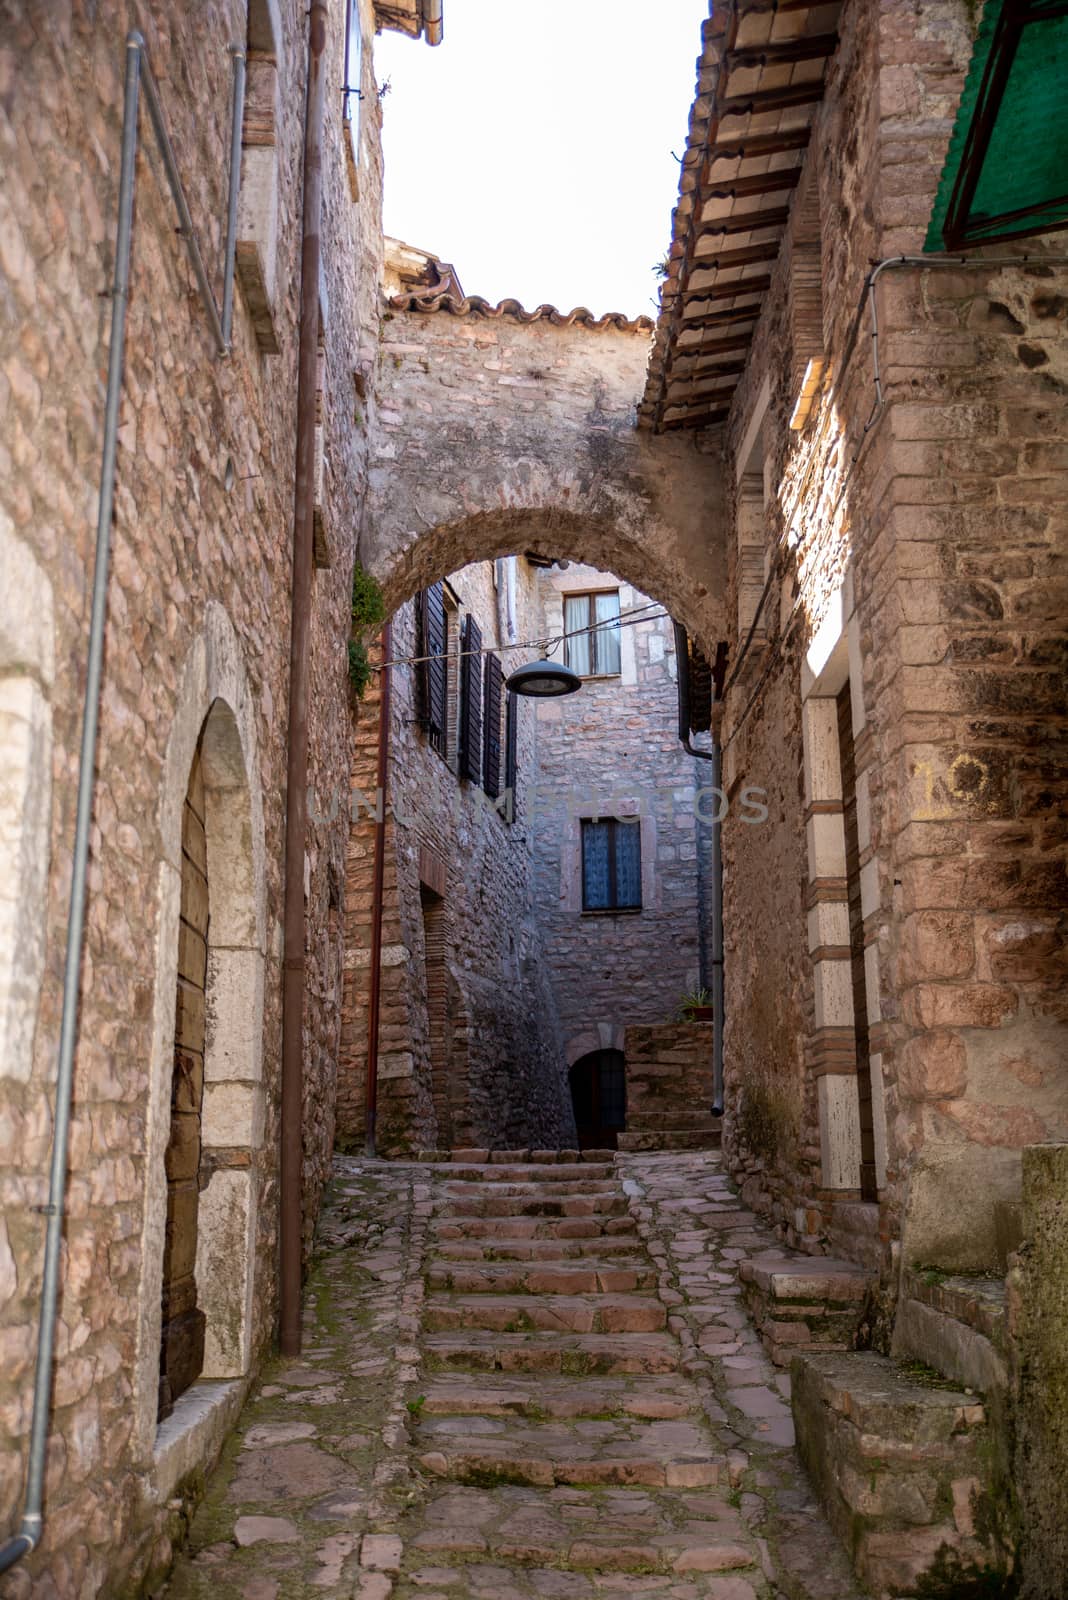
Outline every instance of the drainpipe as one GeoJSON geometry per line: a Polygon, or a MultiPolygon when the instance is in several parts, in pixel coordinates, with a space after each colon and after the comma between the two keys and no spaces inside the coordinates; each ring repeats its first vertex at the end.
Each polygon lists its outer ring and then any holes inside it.
{"type": "Polygon", "coordinates": [[[421,0],[421,6],[424,37],[429,45],[436,46],[442,42],[443,36],[443,0],[421,0]]]}
{"type": "Polygon", "coordinates": [[[710,751],[712,788],[717,797],[717,814],[711,826],[711,880],[713,1043],[713,1100],[711,1111],[714,1116],[722,1116],[724,1099],[723,1076],[724,1000],[724,962],[722,884],[722,825],[718,800],[721,784],[721,759],[720,726],[722,714],[722,702],[713,703],[710,751]]]}
{"type": "MultiPolygon", "coordinates": [[[[73,1076],[86,896],[88,859],[103,660],[118,435],[129,289],[140,94],[143,88],[179,220],[220,356],[229,354],[229,320],[221,323],[196,239],[142,34],[133,30],[127,35],[117,225],[103,442],[73,851],[48,1201],[41,1209],[47,1221],[27,1474],[21,1530],[0,1544],[0,1575],[36,1549],[43,1532],[43,1494],[52,1385],[73,1076]]],[[[239,170],[231,167],[223,300],[232,302],[232,279],[239,170]]],[[[244,99],[244,52],[235,49],[233,125],[240,129],[244,99]]]]}
{"type": "Polygon", "coordinates": [[[378,738],[375,851],[373,877],[367,1072],[365,1110],[366,1153],[370,1158],[376,1155],[377,1094],[380,1018],[386,811],[390,730],[391,672],[388,664],[392,652],[391,623],[386,622],[381,636],[382,666],[380,674],[379,733],[378,738]]]}
{"type": "Polygon", "coordinates": [[[327,9],[325,0],[311,0],[309,11],[307,92],[303,174],[303,220],[297,405],[286,808],[280,1180],[280,1348],[283,1355],[299,1355],[301,1344],[303,1121],[303,1017],[305,982],[305,912],[304,889],[307,807],[309,662],[308,657],[312,588],[315,442],[322,200],[322,133],[325,95],[324,66],[327,9]]]}

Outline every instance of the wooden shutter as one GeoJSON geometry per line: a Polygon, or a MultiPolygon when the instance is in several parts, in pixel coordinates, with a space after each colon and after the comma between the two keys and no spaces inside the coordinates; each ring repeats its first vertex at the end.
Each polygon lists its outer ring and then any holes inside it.
{"type": "Polygon", "coordinates": [[[506,692],[505,775],[505,790],[511,795],[506,813],[506,820],[510,822],[515,820],[518,807],[517,785],[518,775],[518,697],[512,692],[506,692]]]}
{"type": "Polygon", "coordinates": [[[477,784],[480,778],[482,727],[481,685],[482,681],[481,654],[481,631],[474,618],[469,614],[465,619],[462,636],[459,765],[459,776],[477,784]]]}
{"type": "Polygon", "coordinates": [[[424,683],[422,717],[431,743],[441,754],[445,755],[447,736],[447,633],[443,583],[438,582],[420,595],[422,623],[419,653],[429,658],[424,664],[424,683]]]}
{"type": "Polygon", "coordinates": [[[501,719],[503,688],[503,673],[498,657],[489,654],[485,663],[484,690],[483,790],[489,798],[496,799],[501,793],[501,719]]]}

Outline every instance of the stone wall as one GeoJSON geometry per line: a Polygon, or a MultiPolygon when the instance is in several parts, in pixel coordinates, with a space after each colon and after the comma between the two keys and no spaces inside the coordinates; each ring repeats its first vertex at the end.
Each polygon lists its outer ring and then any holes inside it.
{"type": "Polygon", "coordinates": [[[1033,1146],[1023,1153],[1021,1248],[1009,1265],[1007,1309],[1015,1411],[1015,1487],[1021,1508],[1024,1536],[1021,1557],[1025,1580],[1022,1592],[1029,1600],[1054,1600],[1068,1564],[1068,1483],[1064,1471],[1068,1426],[1068,1369],[1062,1332],[1068,1320],[1068,1145],[1033,1146]]]}
{"type": "MultiPolygon", "coordinates": [[[[4,755],[0,947],[0,1363],[0,1529],[14,1529],[25,1473],[51,1131],[103,418],[127,28],[143,30],[209,276],[220,293],[231,109],[231,44],[252,43],[233,356],[217,360],[143,108],[78,1041],[45,1534],[42,1548],[3,1581],[11,1597],[111,1594],[166,1561],[179,1523],[171,1501],[206,1463],[273,1331],[276,1303],[282,884],[306,20],[298,4],[174,6],[105,3],[88,7],[0,7],[0,546],[5,594],[0,630],[0,734],[4,755]],[[195,1385],[157,1435],[160,1299],[177,959],[181,807],[202,728],[213,747],[207,842],[211,891],[198,1283],[207,1317],[208,1385],[195,1385]]],[[[350,579],[372,411],[357,417],[354,378],[366,387],[376,339],[380,185],[379,112],[371,65],[372,6],[364,0],[364,126],[359,207],[350,190],[339,97],[329,94],[324,156],[323,423],[327,457],[311,635],[311,781],[320,796],[347,787],[350,728],[344,705],[350,579]]],[[[309,833],[304,1205],[307,1240],[332,1147],[345,829],[326,809],[309,833]]],[[[341,81],[342,28],[335,12],[329,30],[326,78],[341,81]]]]}
{"type": "MultiPolygon", "coordinates": [[[[619,610],[635,619],[620,628],[620,676],[586,679],[579,694],[537,704],[537,784],[534,832],[537,907],[549,977],[569,1064],[588,1051],[612,1046],[619,1031],[632,1023],[660,1023],[671,1019],[685,995],[709,982],[699,904],[701,871],[708,863],[708,841],[698,817],[714,815],[715,801],[697,791],[708,782],[709,763],[689,755],[679,741],[675,651],[671,619],[641,591],[619,584],[619,610]],[[583,912],[581,819],[598,817],[636,817],[641,836],[642,902],[640,913],[583,912]]],[[[563,633],[563,596],[615,586],[618,578],[574,562],[542,573],[539,580],[542,619],[538,632],[553,639],[563,633]]]]}
{"type": "Polygon", "coordinates": [[[710,1022],[686,1022],[646,1026],[628,1025],[624,1037],[627,1091],[627,1132],[658,1134],[666,1130],[687,1129],[706,1119],[713,1100],[713,1028],[710,1022]]]}
{"type": "MultiPolygon", "coordinates": [[[[800,1247],[852,1249],[856,1230],[903,1242],[904,1257],[967,1270],[995,1265],[993,1201],[1018,1194],[1022,1146],[1065,1133],[1068,1105],[1057,1053],[1063,1050],[1063,831],[1051,752],[1063,738],[1063,562],[1065,268],[1034,258],[1056,253],[1058,240],[1026,240],[1030,266],[892,266],[877,281],[882,404],[876,402],[863,278],[874,260],[920,250],[972,42],[966,7],[949,0],[918,12],[906,3],[846,9],[826,98],[817,115],[803,182],[817,185],[822,230],[824,379],[805,427],[793,431],[790,243],[781,255],[726,432],[737,544],[755,505],[774,578],[753,646],[727,699],[724,727],[726,780],[758,782],[772,795],[766,829],[726,826],[728,1152],[747,1192],[800,1247]],[[830,719],[837,693],[850,687],[879,1212],[862,1204],[847,930],[841,756],[830,719]]],[[[740,587],[731,551],[733,607],[740,587]]]]}
{"type": "Polygon", "coordinates": [[[598,327],[561,317],[389,309],[385,312],[367,510],[360,538],[360,556],[397,606],[419,588],[471,562],[530,549],[595,564],[661,600],[706,646],[722,636],[724,571],[720,541],[714,536],[721,483],[719,462],[675,437],[651,439],[633,425],[649,349],[648,326],[598,327]]]}
{"type": "MultiPolygon", "coordinates": [[[[416,670],[403,663],[393,669],[383,945],[377,1144],[382,1153],[434,1147],[549,1148],[573,1143],[574,1131],[562,1052],[535,906],[533,783],[535,768],[535,706],[519,699],[517,812],[511,824],[478,785],[457,777],[452,739],[448,761],[431,746],[418,723],[416,670]]],[[[361,1147],[364,1139],[370,939],[375,828],[369,805],[358,804],[349,844],[345,1019],[339,1074],[339,1136],[343,1145],[361,1147]]],[[[480,624],[484,650],[538,634],[536,571],[524,560],[478,563],[451,575],[448,586],[458,602],[457,621],[472,614],[480,624]],[[511,619],[504,587],[515,572],[511,619]]],[[[374,805],[378,694],[361,705],[352,789],[374,805]]],[[[416,655],[415,606],[409,601],[393,618],[392,654],[399,659],[416,655]]],[[[530,653],[502,657],[506,670],[530,653]]]]}

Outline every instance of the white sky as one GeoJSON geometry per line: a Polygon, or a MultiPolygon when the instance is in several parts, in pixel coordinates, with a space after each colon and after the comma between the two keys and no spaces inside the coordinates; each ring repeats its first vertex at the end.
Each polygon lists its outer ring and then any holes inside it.
{"type": "Polygon", "coordinates": [[[388,31],[375,40],[375,71],[379,84],[392,81],[384,106],[386,232],[455,264],[466,292],[496,301],[514,295],[529,309],[546,300],[565,310],[584,304],[597,313],[656,314],[658,280],[652,269],[669,247],[671,216],[683,153],[708,0],[444,0],[444,42],[436,49],[388,31]]]}

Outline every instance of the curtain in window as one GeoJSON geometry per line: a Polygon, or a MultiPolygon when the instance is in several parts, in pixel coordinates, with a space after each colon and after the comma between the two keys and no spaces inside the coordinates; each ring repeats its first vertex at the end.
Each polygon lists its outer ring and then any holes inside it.
{"type": "Polygon", "coordinates": [[[598,624],[604,624],[616,619],[616,626],[599,626],[594,636],[596,664],[595,671],[599,674],[619,675],[620,669],[620,631],[618,620],[620,612],[618,590],[594,595],[594,621],[598,624]]]}
{"type": "Polygon", "coordinates": [[[641,904],[640,826],[638,820],[630,821],[618,820],[615,827],[616,881],[616,904],[621,907],[635,907],[641,904]]]}
{"type": "Polygon", "coordinates": [[[611,906],[611,889],[609,851],[610,841],[610,828],[607,822],[583,821],[582,828],[583,883],[583,905],[586,910],[606,909],[611,906]]]}
{"type": "Polygon", "coordinates": [[[564,601],[564,630],[566,635],[574,635],[565,639],[565,661],[570,668],[581,676],[589,676],[593,671],[590,646],[591,636],[587,630],[589,622],[589,596],[582,595],[575,597],[566,597],[564,601]]]}

